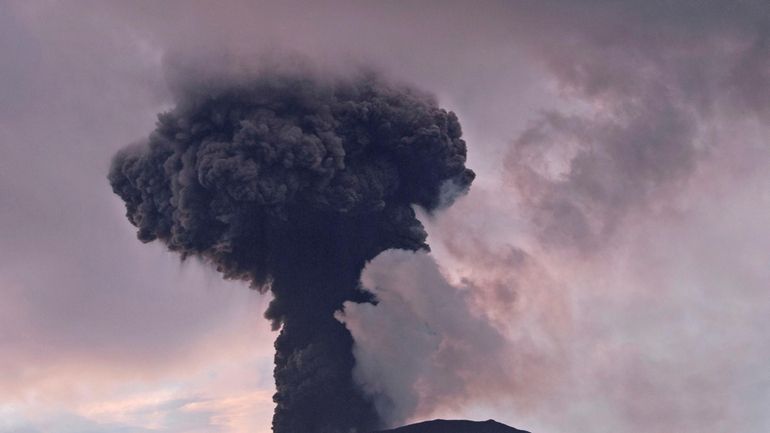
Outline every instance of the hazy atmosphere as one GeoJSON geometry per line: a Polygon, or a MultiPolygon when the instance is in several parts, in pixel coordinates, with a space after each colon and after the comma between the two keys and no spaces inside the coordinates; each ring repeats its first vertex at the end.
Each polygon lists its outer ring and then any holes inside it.
{"type": "MultiPolygon", "coordinates": [[[[763,0],[391,1],[0,1],[0,433],[268,433],[294,403],[274,404],[275,387],[295,383],[280,373],[282,355],[295,349],[289,324],[304,321],[348,338],[324,342],[343,345],[353,370],[342,391],[329,397],[330,413],[359,398],[361,425],[387,428],[434,418],[492,419],[537,433],[767,433],[770,429],[770,340],[765,329],[770,309],[770,3],[763,0]],[[179,132],[185,115],[239,85],[252,86],[242,100],[320,113],[314,124],[327,149],[358,136],[372,100],[399,141],[429,140],[434,152],[388,155],[370,165],[322,167],[338,195],[302,196],[344,213],[373,208],[389,237],[353,230],[344,232],[344,253],[318,261],[345,267],[349,273],[303,267],[294,260],[313,255],[302,232],[266,241],[273,258],[246,263],[228,254],[241,248],[231,231],[197,243],[167,234],[213,224],[196,220],[194,205],[232,210],[232,204],[189,193],[168,222],[146,210],[164,191],[142,203],[130,187],[163,171],[175,181],[189,177],[189,156],[179,155],[176,170],[152,161],[179,132]],[[323,274],[336,297],[319,323],[286,300],[282,282],[312,280],[323,274]],[[341,126],[349,135],[332,136],[325,122],[341,126]],[[331,178],[341,171],[356,174],[335,184],[331,178]],[[136,170],[139,148],[150,161],[136,170]],[[287,93],[299,103],[282,106],[287,93]]],[[[275,220],[303,221],[308,233],[338,225],[307,220],[314,214],[275,204],[275,220]]],[[[202,144],[195,158],[241,155],[213,139],[202,144]]],[[[289,132],[269,139],[294,141],[291,121],[260,110],[256,116],[289,132]]],[[[220,185],[237,175],[212,163],[211,176],[199,181],[220,185]]],[[[248,237],[247,257],[263,254],[248,237]]]]}

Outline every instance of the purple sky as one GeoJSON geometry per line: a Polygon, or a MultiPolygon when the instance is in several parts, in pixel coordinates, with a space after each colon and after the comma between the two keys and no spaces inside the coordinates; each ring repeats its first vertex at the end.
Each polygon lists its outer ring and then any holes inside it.
{"type": "Polygon", "coordinates": [[[770,340],[765,329],[770,312],[770,127],[770,5],[765,0],[425,2],[89,1],[5,1],[0,5],[0,433],[268,432],[272,410],[272,331],[261,315],[269,299],[192,261],[184,264],[157,244],[141,245],[105,179],[111,156],[152,129],[156,113],[170,106],[175,85],[189,71],[249,71],[277,58],[306,58],[328,72],[343,73],[365,64],[437,95],[441,105],[458,112],[469,148],[469,165],[479,174],[470,194],[436,217],[425,218],[432,255],[387,251],[368,266],[363,281],[383,300],[378,306],[350,305],[340,316],[356,338],[356,377],[393,424],[435,417],[493,419],[538,433],[770,432],[770,340]]]}

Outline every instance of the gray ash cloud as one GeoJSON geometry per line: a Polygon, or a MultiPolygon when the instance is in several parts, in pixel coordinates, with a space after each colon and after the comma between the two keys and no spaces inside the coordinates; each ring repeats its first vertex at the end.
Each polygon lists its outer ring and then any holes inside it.
{"type": "Polygon", "coordinates": [[[466,147],[456,115],[440,108],[431,96],[410,88],[391,84],[370,73],[351,78],[323,78],[310,74],[265,73],[253,78],[205,86],[189,84],[178,89],[176,107],[158,117],[157,126],[145,144],[128,148],[116,155],[108,176],[114,192],[124,200],[129,221],[138,228],[138,238],[144,242],[159,240],[183,257],[195,256],[213,265],[227,278],[247,280],[259,291],[272,291],[274,298],[265,314],[281,332],[275,343],[276,410],[272,426],[276,433],[369,431],[382,425],[370,399],[353,382],[352,336],[333,316],[346,301],[373,302],[373,296],[361,287],[359,280],[364,265],[382,251],[393,248],[411,250],[427,249],[426,234],[413,209],[414,204],[431,211],[448,204],[443,190],[467,191],[475,174],[465,167],[466,147]]]}

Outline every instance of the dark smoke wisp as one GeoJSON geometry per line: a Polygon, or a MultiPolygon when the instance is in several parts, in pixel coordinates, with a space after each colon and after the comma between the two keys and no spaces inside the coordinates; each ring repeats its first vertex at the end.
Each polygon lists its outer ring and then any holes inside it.
{"type": "Polygon", "coordinates": [[[394,248],[410,250],[427,249],[426,234],[412,207],[416,204],[430,211],[446,204],[445,185],[452,184],[452,190],[467,191],[475,173],[465,167],[466,147],[456,115],[439,108],[431,97],[405,87],[393,86],[370,74],[354,79],[325,80],[305,74],[266,74],[248,81],[207,87],[191,86],[181,92],[175,108],[161,115],[145,147],[126,149],[115,157],[108,177],[114,191],[125,201],[128,220],[138,228],[138,238],[145,243],[158,239],[183,257],[194,256],[212,264],[227,278],[247,280],[260,291],[272,290],[274,298],[265,314],[281,330],[275,344],[276,409],[272,429],[277,433],[308,433],[365,432],[382,426],[370,399],[353,382],[352,336],[333,316],[346,301],[373,302],[373,296],[360,287],[359,278],[364,265],[382,251],[394,248]]]}

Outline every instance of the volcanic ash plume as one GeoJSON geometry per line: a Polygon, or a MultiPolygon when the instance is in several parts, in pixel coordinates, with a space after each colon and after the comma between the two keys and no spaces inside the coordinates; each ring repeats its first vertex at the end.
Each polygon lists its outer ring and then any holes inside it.
{"type": "Polygon", "coordinates": [[[386,249],[427,250],[426,234],[411,205],[418,205],[430,211],[447,204],[444,190],[466,191],[475,175],[465,167],[466,147],[456,115],[439,108],[432,98],[412,89],[390,85],[371,75],[350,79],[325,80],[306,74],[264,74],[246,82],[190,87],[181,92],[174,110],[161,114],[146,146],[126,149],[115,157],[109,176],[113,190],[125,201],[128,220],[138,228],[138,238],[145,243],[158,239],[184,257],[195,256],[213,264],[227,278],[248,280],[259,291],[271,290],[274,298],[265,314],[280,332],[275,343],[276,409],[272,425],[275,433],[307,433],[368,432],[382,425],[371,401],[353,382],[352,336],[333,316],[345,302],[373,302],[373,296],[360,287],[359,277],[365,263],[386,249]]]}

